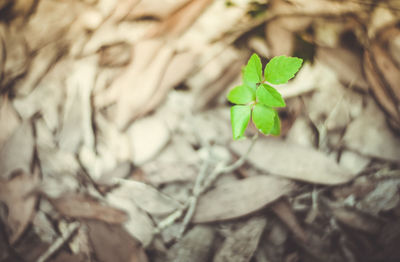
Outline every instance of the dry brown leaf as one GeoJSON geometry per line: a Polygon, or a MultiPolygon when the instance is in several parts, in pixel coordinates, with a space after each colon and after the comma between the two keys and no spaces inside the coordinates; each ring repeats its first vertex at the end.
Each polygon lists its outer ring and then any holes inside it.
{"type": "Polygon", "coordinates": [[[162,216],[170,213],[181,207],[181,204],[164,194],[160,192],[155,188],[144,183],[132,180],[119,180],[119,186],[118,191],[120,195],[124,193],[126,198],[136,203],[138,207],[152,215],[157,216],[162,216]]]}
{"type": "Polygon", "coordinates": [[[15,110],[12,105],[11,105],[8,96],[4,96],[0,98],[0,127],[1,125],[0,132],[0,149],[2,148],[4,144],[7,140],[13,133],[15,130],[20,124],[20,120],[15,110]]]}
{"type": "Polygon", "coordinates": [[[350,227],[373,234],[377,234],[381,229],[381,223],[376,219],[365,214],[346,208],[334,208],[332,212],[333,212],[333,216],[339,221],[350,227]]]}
{"type": "Polygon", "coordinates": [[[30,60],[26,42],[24,38],[15,30],[9,28],[5,26],[0,25],[0,40],[1,38],[0,49],[3,52],[0,54],[1,76],[0,85],[1,83],[1,89],[6,88],[10,88],[15,80],[23,75],[28,69],[29,64],[30,60]]]}
{"type": "Polygon", "coordinates": [[[153,110],[164,100],[171,88],[175,87],[179,84],[184,81],[186,77],[190,74],[197,65],[197,61],[198,55],[194,53],[190,52],[185,52],[183,53],[177,53],[172,57],[170,63],[166,67],[165,71],[160,81],[159,87],[157,89],[147,102],[143,106],[138,116],[139,117],[147,114],[153,110]]]}
{"type": "Polygon", "coordinates": [[[213,244],[216,237],[216,232],[212,227],[200,225],[197,225],[190,230],[179,242],[174,245],[168,250],[167,257],[164,261],[171,262],[188,262],[186,261],[196,262],[211,261],[211,253],[213,244]]]}
{"type": "Polygon", "coordinates": [[[385,120],[385,116],[372,100],[368,100],[367,105],[362,114],[349,125],[346,131],[344,138],[345,145],[350,149],[354,150],[364,155],[381,159],[398,162],[400,158],[400,140],[389,128],[385,120]]]}
{"type": "Polygon", "coordinates": [[[23,172],[19,172],[10,180],[0,180],[0,200],[6,204],[8,209],[7,225],[10,229],[9,236],[9,242],[13,243],[17,241],[29,224],[34,215],[38,196],[34,191],[35,191],[39,183],[39,176],[37,172],[33,175],[23,172]]]}
{"type": "Polygon", "coordinates": [[[120,187],[107,194],[106,200],[110,205],[120,209],[124,211],[128,214],[129,218],[124,224],[124,228],[135,238],[139,240],[145,247],[149,245],[153,239],[153,235],[155,231],[154,225],[152,220],[143,210],[139,208],[135,202],[130,196],[131,192],[128,187],[120,187]]]}
{"type": "Polygon", "coordinates": [[[34,150],[35,142],[34,140],[32,127],[29,122],[24,122],[17,128],[15,132],[4,144],[0,150],[0,178],[6,179],[10,177],[11,173],[17,170],[22,170],[27,173],[29,173],[34,150]]]}
{"type": "Polygon", "coordinates": [[[78,194],[73,194],[65,194],[57,198],[53,199],[49,199],[52,204],[61,214],[65,216],[74,218],[93,219],[101,221],[112,224],[121,224],[127,220],[127,215],[122,211],[105,205],[94,199],[84,195],[78,194]]]}
{"type": "Polygon", "coordinates": [[[149,40],[140,42],[134,46],[133,61],[125,70],[112,84],[107,90],[96,97],[96,104],[100,106],[104,106],[111,103],[116,102],[116,105],[114,121],[120,129],[124,129],[141,111],[142,107],[148,102],[155,93],[159,85],[165,69],[173,55],[173,50],[160,40],[149,40]]]}
{"type": "Polygon", "coordinates": [[[267,223],[266,219],[263,217],[254,217],[246,221],[235,226],[233,232],[228,235],[224,241],[221,247],[213,258],[213,262],[223,262],[227,261],[236,262],[246,262],[250,261],[254,254],[259,244],[259,241],[262,234],[267,223]]]}
{"type": "Polygon", "coordinates": [[[288,180],[263,175],[251,177],[245,179],[222,184],[200,197],[198,205],[195,213],[192,222],[196,223],[200,223],[230,219],[240,217],[263,208],[266,205],[291,192],[295,189],[294,183],[288,180]]]}
{"type": "Polygon", "coordinates": [[[131,155],[132,162],[137,165],[141,165],[147,162],[155,157],[163,149],[170,139],[170,132],[165,124],[162,120],[155,116],[145,117],[134,122],[131,127],[126,131],[130,141],[131,155]]]}
{"type": "Polygon", "coordinates": [[[111,225],[98,221],[88,221],[86,223],[88,227],[88,233],[91,244],[97,260],[100,262],[118,262],[122,261],[129,262],[147,262],[148,260],[143,248],[140,245],[136,239],[132,238],[120,225],[111,225]]]}
{"type": "Polygon", "coordinates": [[[206,8],[207,6],[211,4],[212,0],[193,0],[188,2],[184,5],[166,19],[159,25],[157,25],[154,29],[149,31],[148,37],[157,37],[166,35],[169,36],[178,36],[183,33],[186,29],[192,25],[192,24],[198,17],[206,8]]]}
{"type": "Polygon", "coordinates": [[[50,44],[40,49],[32,59],[29,69],[26,76],[20,81],[15,85],[14,89],[18,96],[26,96],[31,93],[32,90],[36,88],[40,81],[56,62],[61,56],[65,54],[65,46],[58,43],[50,43],[50,44]]]}
{"type": "Polygon", "coordinates": [[[364,69],[371,88],[378,102],[383,108],[387,114],[389,114],[391,122],[397,130],[400,128],[400,113],[398,108],[400,101],[400,90],[399,86],[400,76],[400,70],[392,60],[388,53],[378,44],[374,43],[371,47],[371,50],[364,53],[364,69]]]}
{"type": "Polygon", "coordinates": [[[336,72],[340,80],[344,82],[347,85],[351,86],[355,86],[364,90],[368,90],[368,85],[363,74],[361,61],[361,57],[356,54],[348,49],[342,48],[318,47],[316,56],[322,63],[326,64],[336,72]]]}
{"type": "MultiPolygon", "coordinates": [[[[39,1],[34,14],[30,19],[28,23],[23,26],[23,33],[26,39],[29,39],[28,43],[30,51],[35,51],[44,46],[50,43],[53,43],[65,37],[65,33],[77,17],[79,8],[81,7],[78,2],[62,1],[41,0],[39,1]],[[64,11],[68,9],[68,13],[64,11]]],[[[59,48],[55,48],[55,51],[64,51],[62,50],[56,50],[59,48]]]]}
{"type": "Polygon", "coordinates": [[[120,43],[116,43],[108,45],[102,46],[99,51],[98,50],[100,56],[99,61],[99,66],[114,67],[124,66],[127,65],[131,61],[132,49],[131,45],[126,42],[118,42],[120,43]]]}
{"type": "Polygon", "coordinates": [[[307,242],[307,235],[303,228],[300,225],[291,207],[287,201],[285,200],[287,199],[283,199],[279,201],[278,201],[273,204],[272,204],[271,208],[275,213],[288,227],[293,233],[297,239],[298,239],[305,243],[307,242]]]}
{"type": "Polygon", "coordinates": [[[287,29],[282,25],[282,19],[276,19],[267,24],[265,30],[266,39],[268,43],[268,46],[270,50],[270,56],[272,57],[282,55],[291,56],[294,49],[295,41],[295,37],[294,33],[287,29]]]}
{"type": "Polygon", "coordinates": [[[157,0],[148,0],[144,1],[140,1],[131,12],[127,15],[126,19],[138,19],[143,18],[150,17],[158,19],[168,19],[168,15],[169,16],[178,9],[189,2],[191,0],[178,0],[174,1],[162,0],[163,1],[157,0]],[[163,8],[158,8],[161,4],[163,8]]]}
{"type": "MultiPolygon", "coordinates": [[[[330,185],[335,185],[345,183],[353,179],[355,175],[341,167],[332,159],[325,155],[321,152],[314,149],[289,143],[276,138],[266,138],[264,139],[259,139],[252,150],[249,155],[248,161],[257,168],[267,173],[293,179],[312,183],[330,185]]],[[[248,146],[249,141],[233,142],[232,147],[237,154],[242,154],[248,146]]]]}

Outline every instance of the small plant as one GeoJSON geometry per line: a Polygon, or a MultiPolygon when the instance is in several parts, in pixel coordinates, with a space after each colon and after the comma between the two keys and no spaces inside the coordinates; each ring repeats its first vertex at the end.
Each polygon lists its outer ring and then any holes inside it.
{"type": "Polygon", "coordinates": [[[281,95],[271,84],[277,85],[286,83],[295,76],[302,64],[303,60],[296,57],[279,56],[271,59],[264,69],[264,76],[260,59],[257,54],[253,54],[250,58],[242,73],[243,77],[243,84],[235,87],[228,93],[227,98],[231,103],[235,104],[231,109],[231,120],[233,139],[237,140],[243,137],[251,117],[254,124],[259,131],[265,135],[271,134],[278,136],[280,133],[280,120],[277,111],[273,108],[280,107],[285,107],[286,105],[281,95]]]}

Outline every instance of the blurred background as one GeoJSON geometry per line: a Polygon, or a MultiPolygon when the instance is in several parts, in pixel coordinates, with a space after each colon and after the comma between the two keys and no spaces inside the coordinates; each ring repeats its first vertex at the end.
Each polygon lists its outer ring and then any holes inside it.
{"type": "MultiPolygon", "coordinates": [[[[400,261],[400,219],[400,0],[307,0],[157,0],[0,0],[0,261],[237,261],[269,262],[322,261],[400,261]],[[261,56],[263,66],[274,56],[284,55],[304,58],[303,67],[292,81],[277,87],[285,99],[288,107],[280,109],[282,132],[280,137],[260,137],[243,165],[221,176],[207,187],[205,181],[219,168],[235,161],[248,151],[249,139],[233,143],[230,124],[230,105],[226,99],[227,91],[241,83],[241,70],[253,52],[261,56]],[[193,214],[185,216],[188,206],[193,207],[193,214]]],[[[247,136],[258,131],[250,125],[247,136]]]]}

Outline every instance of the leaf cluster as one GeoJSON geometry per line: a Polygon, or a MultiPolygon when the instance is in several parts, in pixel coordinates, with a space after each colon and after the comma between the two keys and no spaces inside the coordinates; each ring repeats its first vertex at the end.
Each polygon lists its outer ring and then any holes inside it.
{"type": "Polygon", "coordinates": [[[231,103],[235,104],[231,109],[231,119],[233,138],[235,140],[242,138],[251,118],[258,130],[265,135],[280,135],[280,120],[277,111],[273,108],[286,106],[285,102],[281,95],[272,85],[277,85],[286,83],[295,76],[302,64],[303,60],[296,57],[279,56],[271,59],[264,69],[264,75],[263,73],[261,60],[257,54],[253,54],[248,61],[243,71],[242,84],[234,88],[228,93],[227,98],[231,103]]]}

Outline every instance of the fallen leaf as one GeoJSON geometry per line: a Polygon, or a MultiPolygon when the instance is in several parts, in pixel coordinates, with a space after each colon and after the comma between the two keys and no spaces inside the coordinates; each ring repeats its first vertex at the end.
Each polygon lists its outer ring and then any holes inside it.
{"type": "Polygon", "coordinates": [[[307,235],[303,228],[300,225],[291,207],[288,202],[284,199],[281,200],[276,202],[272,204],[271,208],[274,212],[288,227],[293,233],[297,239],[301,240],[301,241],[306,243],[307,241],[307,235]]]}
{"type": "Polygon", "coordinates": [[[371,89],[378,103],[390,117],[390,119],[394,127],[398,130],[400,127],[400,111],[398,110],[398,106],[400,98],[400,89],[398,85],[400,69],[396,67],[388,53],[378,44],[373,43],[370,50],[366,50],[364,54],[364,69],[371,89]]]}
{"type": "Polygon", "coordinates": [[[0,124],[2,127],[0,130],[0,149],[2,148],[4,144],[7,140],[14,132],[21,122],[18,115],[10,102],[8,96],[4,96],[0,98],[0,124]]]}
{"type": "Polygon", "coordinates": [[[7,225],[11,230],[8,235],[10,244],[14,243],[18,240],[29,224],[34,216],[36,203],[37,203],[38,195],[34,193],[35,190],[39,184],[39,177],[37,173],[30,175],[24,172],[18,172],[11,180],[0,180],[0,201],[3,201],[8,207],[7,225]]]}
{"type": "Polygon", "coordinates": [[[376,219],[367,215],[348,208],[333,208],[332,213],[333,211],[333,216],[339,221],[345,224],[346,225],[359,230],[372,234],[376,234],[380,232],[382,226],[380,222],[376,219]]]}
{"type": "Polygon", "coordinates": [[[163,149],[170,139],[170,132],[167,127],[162,120],[154,116],[144,118],[140,119],[134,122],[131,127],[127,130],[127,134],[129,138],[130,142],[131,152],[131,158],[133,162],[137,165],[141,165],[147,162],[155,157],[163,149]]]}
{"type": "Polygon", "coordinates": [[[14,134],[6,141],[0,150],[0,178],[6,179],[10,177],[11,173],[17,170],[21,170],[25,172],[25,173],[29,173],[35,145],[31,123],[27,122],[23,122],[16,130],[14,134]]]}
{"type": "Polygon", "coordinates": [[[159,191],[153,187],[141,182],[130,180],[122,179],[124,180],[119,180],[119,185],[118,192],[120,195],[124,194],[126,198],[136,203],[138,207],[152,215],[157,216],[161,216],[166,215],[172,212],[181,207],[181,204],[164,194],[159,191]]]}
{"type": "Polygon", "coordinates": [[[146,254],[138,241],[133,238],[119,225],[111,225],[98,221],[87,221],[89,239],[97,260],[100,262],[117,262],[121,261],[132,262],[147,262],[148,260],[146,254]]]}
{"type": "Polygon", "coordinates": [[[221,247],[216,254],[213,259],[214,262],[223,262],[227,261],[236,262],[246,262],[250,261],[254,254],[259,244],[260,238],[264,231],[264,229],[267,223],[266,219],[263,217],[254,217],[246,221],[237,225],[235,225],[235,229],[226,237],[221,247]]]}
{"type": "Polygon", "coordinates": [[[398,162],[400,158],[400,140],[389,128],[385,120],[385,116],[372,100],[368,100],[366,107],[361,115],[348,126],[344,137],[344,141],[347,147],[363,155],[393,161],[398,162]]]}
{"type": "Polygon", "coordinates": [[[146,1],[140,1],[130,13],[125,17],[128,19],[138,19],[142,18],[151,17],[157,19],[166,19],[177,10],[191,1],[189,0],[168,1],[166,0],[162,1],[156,0],[148,0],[146,1]],[[161,4],[162,4],[163,8],[155,8],[161,4]]]}
{"type": "Polygon", "coordinates": [[[132,49],[131,45],[126,42],[118,42],[120,43],[116,43],[109,45],[102,46],[99,51],[98,50],[100,56],[99,60],[99,64],[100,66],[111,67],[118,67],[127,65],[131,61],[132,49]]]}
{"type": "Polygon", "coordinates": [[[261,175],[247,178],[245,179],[222,184],[213,189],[200,197],[192,222],[196,223],[200,223],[224,220],[236,218],[249,214],[260,209],[281,197],[292,192],[295,188],[294,184],[291,181],[270,176],[261,175]]]}
{"type": "MultiPolygon", "coordinates": [[[[274,138],[259,139],[256,143],[249,155],[248,162],[257,168],[267,173],[288,178],[312,183],[330,185],[335,185],[345,183],[354,178],[355,174],[341,167],[333,160],[321,152],[314,149],[293,144],[274,138]]],[[[246,140],[232,143],[231,147],[238,155],[244,153],[250,141],[246,140]]]]}
{"type": "Polygon", "coordinates": [[[200,225],[196,225],[180,239],[180,241],[174,245],[168,250],[167,257],[165,261],[170,262],[184,262],[188,261],[195,262],[211,261],[211,253],[213,244],[216,237],[216,233],[214,229],[208,226],[200,225]]]}
{"type": "Polygon", "coordinates": [[[144,247],[148,246],[151,242],[154,236],[155,228],[153,222],[149,216],[141,209],[137,205],[134,200],[129,197],[131,192],[128,188],[124,187],[120,187],[107,194],[106,198],[107,202],[112,206],[122,210],[127,214],[128,214],[129,218],[123,225],[127,232],[129,232],[133,237],[137,239],[142,243],[144,247]]]}
{"type": "Polygon", "coordinates": [[[121,224],[127,220],[127,215],[122,211],[103,204],[99,201],[84,195],[78,194],[73,194],[65,194],[57,198],[49,199],[50,203],[64,216],[74,218],[93,219],[101,221],[112,224],[121,224]]]}
{"type": "Polygon", "coordinates": [[[362,58],[356,54],[356,52],[351,50],[339,47],[337,48],[322,47],[318,47],[317,51],[316,58],[323,63],[326,64],[335,71],[341,81],[350,86],[355,86],[363,90],[368,90],[368,85],[363,74],[362,62],[362,58]]]}

